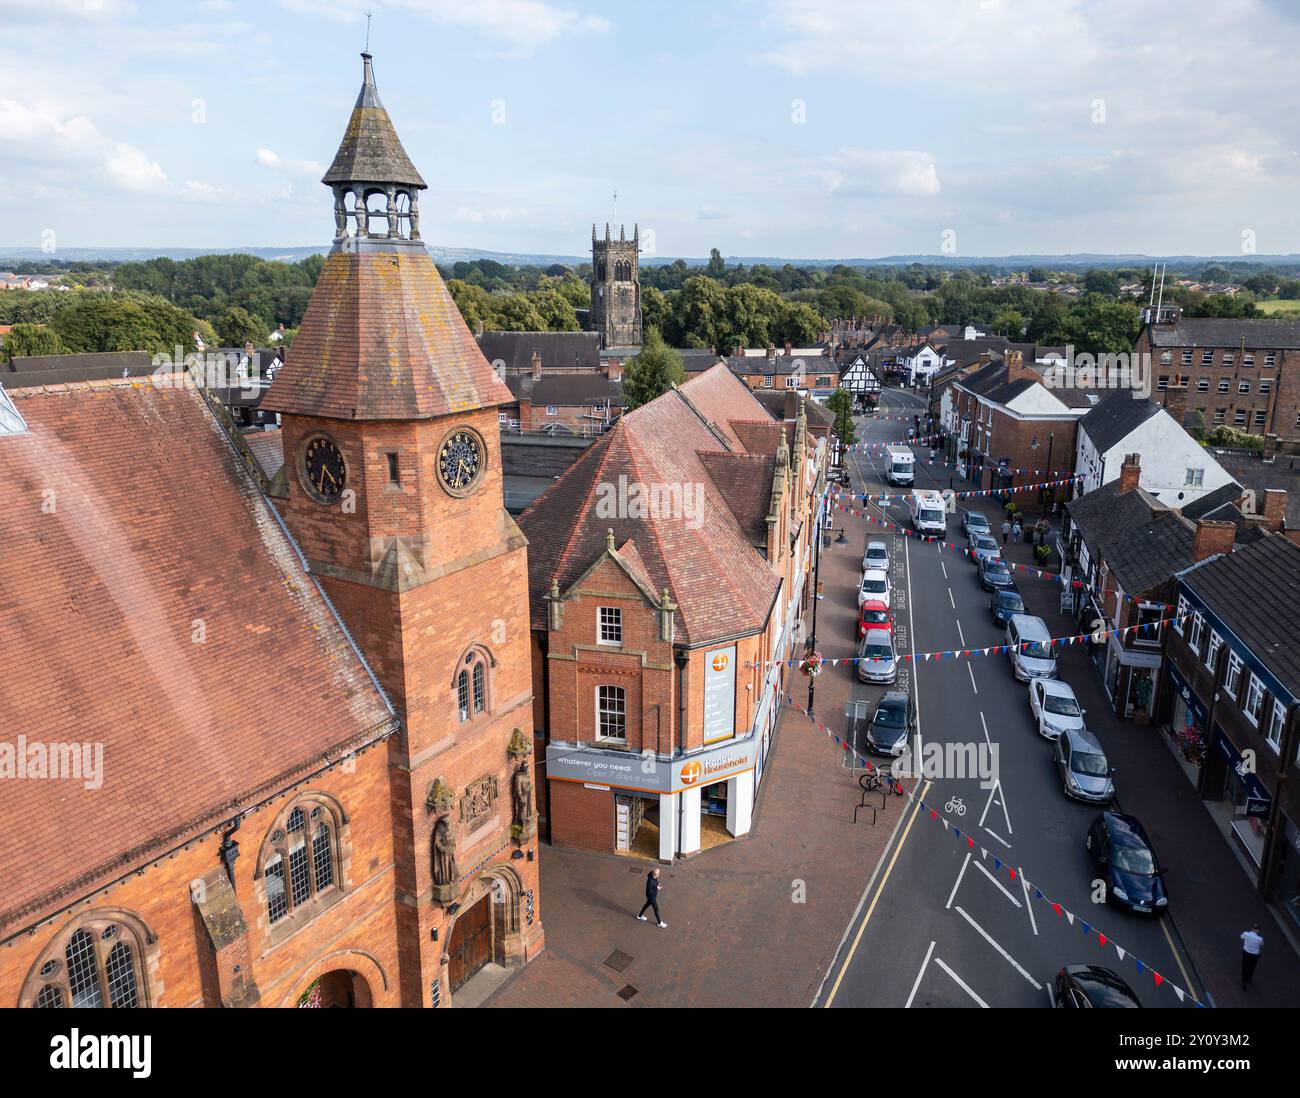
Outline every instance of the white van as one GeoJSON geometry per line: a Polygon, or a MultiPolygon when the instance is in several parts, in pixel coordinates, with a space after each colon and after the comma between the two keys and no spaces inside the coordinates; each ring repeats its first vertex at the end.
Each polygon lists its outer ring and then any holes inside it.
{"type": "Polygon", "coordinates": [[[1012,616],[1006,626],[1006,637],[1012,670],[1018,680],[1028,682],[1037,677],[1057,678],[1057,665],[1050,634],[1044,621],[1040,617],[1018,614],[1012,616]]]}
{"type": "Polygon", "coordinates": [[[915,459],[912,451],[907,445],[895,444],[888,447],[886,455],[887,461],[886,478],[889,483],[896,485],[911,485],[914,481],[914,467],[915,459]]]}
{"type": "Polygon", "coordinates": [[[909,508],[913,526],[920,534],[946,536],[946,510],[944,502],[938,492],[930,490],[922,490],[914,493],[909,500],[909,508]]]}

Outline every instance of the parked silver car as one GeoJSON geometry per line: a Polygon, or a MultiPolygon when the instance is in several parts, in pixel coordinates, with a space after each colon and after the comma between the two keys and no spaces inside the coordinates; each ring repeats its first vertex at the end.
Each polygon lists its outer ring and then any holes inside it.
{"type": "Polygon", "coordinates": [[[892,633],[886,630],[869,630],[859,645],[857,666],[859,679],[864,682],[889,684],[895,682],[897,675],[897,660],[892,638],[892,633]]]}
{"type": "Polygon", "coordinates": [[[1063,784],[1064,793],[1071,798],[1092,803],[1105,803],[1114,799],[1115,791],[1113,777],[1115,770],[1111,767],[1097,738],[1086,728],[1081,727],[1063,733],[1054,743],[1053,757],[1063,784]]]}

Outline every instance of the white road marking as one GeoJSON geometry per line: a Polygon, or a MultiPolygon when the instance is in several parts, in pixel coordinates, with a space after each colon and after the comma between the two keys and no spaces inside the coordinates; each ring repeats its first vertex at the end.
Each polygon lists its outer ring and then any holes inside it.
{"type": "Polygon", "coordinates": [[[1004,845],[1007,849],[1011,849],[1011,844],[989,828],[985,827],[984,831],[993,838],[1004,845]]]}
{"type": "Polygon", "coordinates": [[[936,944],[936,941],[931,941],[927,950],[921,967],[918,972],[910,993],[905,1004],[905,1009],[910,1008],[913,1002],[923,976],[925,972],[936,944]]]}
{"type": "Polygon", "coordinates": [[[969,924],[1013,966],[1017,971],[1021,973],[1034,988],[1041,991],[1043,985],[1034,978],[962,908],[959,906],[954,909],[967,920],[969,924]]]}
{"type": "Polygon", "coordinates": [[[979,692],[974,677],[972,667],[970,661],[966,665],[969,673],[973,690],[977,695],[979,692]]]}
{"type": "Polygon", "coordinates": [[[971,853],[968,851],[962,866],[956,879],[947,902],[944,909],[951,909],[954,898],[962,880],[966,869],[971,859],[971,853]]]}
{"type": "Polygon", "coordinates": [[[957,620],[956,623],[962,648],[966,648],[966,643],[964,638],[964,634],[961,627],[960,620],[957,620]]]}
{"type": "Polygon", "coordinates": [[[1037,929],[1036,922],[1029,896],[1026,882],[1021,867],[1017,867],[1017,871],[1020,878],[1025,899],[1025,906],[1030,918],[1033,932],[1036,937],[1039,933],[1037,929]]]}
{"type": "Polygon", "coordinates": [[[955,610],[955,602],[950,588],[948,588],[947,591],[950,602],[951,607],[955,610]]]}
{"type": "Polygon", "coordinates": [[[1020,901],[1010,893],[1000,881],[984,866],[982,862],[976,863],[976,865],[1001,892],[1018,908],[1022,906],[1020,901]]]}
{"type": "Polygon", "coordinates": [[[941,570],[946,581],[948,578],[946,571],[946,567],[943,561],[940,559],[941,570]]]}
{"type": "Polygon", "coordinates": [[[973,999],[982,1007],[988,1009],[989,1005],[977,994],[940,958],[935,957],[935,963],[941,968],[973,999]]]}
{"type": "Polygon", "coordinates": [[[984,714],[980,710],[980,717],[986,742],[991,748],[991,739],[990,739],[984,714]]]}

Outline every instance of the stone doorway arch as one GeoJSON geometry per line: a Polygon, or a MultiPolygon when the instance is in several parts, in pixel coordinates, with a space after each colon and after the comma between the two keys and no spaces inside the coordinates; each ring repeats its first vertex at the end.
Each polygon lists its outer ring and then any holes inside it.
{"type": "Polygon", "coordinates": [[[369,984],[363,976],[351,969],[332,969],[319,975],[304,991],[298,1001],[298,1007],[325,1008],[370,1008],[373,1004],[369,984]]]}
{"type": "Polygon", "coordinates": [[[453,993],[489,963],[505,968],[517,967],[524,962],[524,941],[523,937],[525,892],[522,881],[510,867],[496,866],[483,871],[464,894],[449,934],[446,954],[447,988],[453,993]]]}

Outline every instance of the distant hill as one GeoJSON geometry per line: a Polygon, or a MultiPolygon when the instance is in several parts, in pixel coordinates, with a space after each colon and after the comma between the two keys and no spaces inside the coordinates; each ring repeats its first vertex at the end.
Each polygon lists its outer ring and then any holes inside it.
{"type": "MultiPolygon", "coordinates": [[[[1300,266],[1300,254],[1273,255],[1161,256],[1134,254],[1072,253],[1055,255],[1035,254],[996,256],[964,256],[919,254],[848,258],[790,258],[766,256],[725,256],[727,264],[816,267],[843,265],[862,267],[895,267],[915,265],[956,268],[990,267],[1009,271],[1038,266],[1053,270],[1145,266],[1158,261],[1169,263],[1172,268],[1201,268],[1211,263],[1268,266],[1300,266]]],[[[328,247],[150,248],[116,247],[62,247],[54,258],[38,248],[0,245],[0,268],[7,262],[28,261],[56,258],[63,261],[140,261],[160,257],[181,260],[203,255],[245,253],[264,259],[291,262],[328,251],[328,247]]],[[[547,266],[558,263],[572,267],[589,261],[589,255],[543,255],[427,245],[434,262],[447,264],[484,258],[512,266],[547,266]]],[[[703,266],[709,261],[702,257],[653,256],[641,259],[644,266],[658,266],[672,263],[681,257],[688,266],[703,266]]]]}

